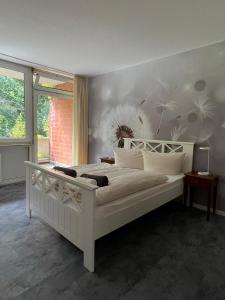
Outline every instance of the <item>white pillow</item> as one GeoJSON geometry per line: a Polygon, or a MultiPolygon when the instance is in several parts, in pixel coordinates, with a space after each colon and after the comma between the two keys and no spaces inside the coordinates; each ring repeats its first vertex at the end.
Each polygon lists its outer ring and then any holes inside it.
{"type": "Polygon", "coordinates": [[[143,157],[142,152],[141,150],[129,149],[119,148],[115,148],[114,151],[115,165],[117,166],[129,168],[138,169],[144,169],[143,157]]]}
{"type": "Polygon", "coordinates": [[[144,169],[145,170],[151,171],[159,174],[170,175],[177,175],[181,173],[182,171],[184,161],[185,153],[162,153],[146,151],[143,151],[144,169]]]}

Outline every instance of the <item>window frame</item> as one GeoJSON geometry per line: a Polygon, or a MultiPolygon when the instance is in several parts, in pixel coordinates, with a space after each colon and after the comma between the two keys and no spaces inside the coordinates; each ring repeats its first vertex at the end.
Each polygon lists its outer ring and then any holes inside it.
{"type": "Polygon", "coordinates": [[[75,158],[74,151],[74,104],[75,100],[74,97],[75,89],[74,78],[61,75],[37,69],[33,69],[33,74],[37,75],[35,82],[33,84],[33,128],[34,136],[33,134],[34,141],[34,145],[32,155],[34,163],[38,163],[37,153],[38,145],[37,124],[37,108],[38,98],[40,95],[44,95],[58,98],[62,100],[71,99],[73,100],[73,106],[72,119],[73,129],[72,135],[73,139],[72,144],[72,161],[74,165],[74,156],[75,158]],[[65,83],[69,83],[73,84],[73,91],[71,92],[66,91],[58,89],[45,87],[39,85],[39,79],[41,76],[61,81],[64,81],[65,83]]]}
{"type": "Polygon", "coordinates": [[[24,138],[14,138],[0,137],[0,146],[15,145],[32,145],[33,141],[33,132],[32,111],[32,96],[33,74],[32,69],[31,67],[21,66],[21,65],[6,61],[0,60],[0,67],[3,68],[11,70],[20,72],[24,74],[24,106],[25,120],[25,124],[26,134],[24,138]]]}
{"type": "Polygon", "coordinates": [[[74,80],[71,78],[64,76],[43,71],[42,70],[34,69],[32,73],[37,75],[37,76],[35,81],[33,85],[34,90],[37,91],[49,93],[54,94],[58,96],[64,96],[64,98],[69,98],[73,97],[74,93],[74,90],[71,92],[66,91],[54,88],[48,87],[46,87],[39,85],[39,81],[40,77],[42,77],[57,80],[61,81],[65,83],[71,83],[73,86],[73,90],[74,88],[74,80]]]}

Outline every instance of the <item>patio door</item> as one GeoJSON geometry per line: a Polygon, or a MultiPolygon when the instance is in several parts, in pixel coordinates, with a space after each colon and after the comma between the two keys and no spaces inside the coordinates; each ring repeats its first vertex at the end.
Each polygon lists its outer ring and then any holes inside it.
{"type": "Polygon", "coordinates": [[[50,78],[40,81],[40,74],[38,74],[39,78],[39,83],[34,91],[34,152],[35,162],[41,164],[46,164],[46,166],[56,165],[70,166],[74,164],[73,144],[74,144],[73,132],[74,132],[73,126],[74,112],[73,95],[68,87],[70,83],[61,83],[57,77],[57,80],[50,78]],[[59,89],[56,87],[64,87],[66,84],[66,90],[59,89]],[[43,87],[40,82],[45,82],[43,87]]]}
{"type": "Polygon", "coordinates": [[[62,165],[69,166],[73,165],[73,99],[62,99],[58,97],[46,94],[40,93],[35,93],[35,152],[36,162],[42,164],[57,164],[62,165]]]}

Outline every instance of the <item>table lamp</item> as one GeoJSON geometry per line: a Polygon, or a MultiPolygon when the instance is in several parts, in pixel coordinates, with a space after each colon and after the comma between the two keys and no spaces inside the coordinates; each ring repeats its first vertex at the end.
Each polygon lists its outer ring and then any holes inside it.
{"type": "Polygon", "coordinates": [[[209,171],[209,167],[210,153],[210,147],[199,147],[199,150],[203,151],[207,151],[208,153],[208,159],[207,170],[205,171],[198,171],[198,175],[203,175],[203,176],[205,175],[206,176],[210,174],[209,171]]]}

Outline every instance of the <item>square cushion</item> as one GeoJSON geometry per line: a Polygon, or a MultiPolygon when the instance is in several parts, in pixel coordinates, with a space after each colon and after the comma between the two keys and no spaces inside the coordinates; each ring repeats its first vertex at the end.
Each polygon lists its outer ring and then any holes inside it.
{"type": "Polygon", "coordinates": [[[114,151],[115,165],[117,166],[129,168],[138,169],[142,169],[144,168],[142,151],[140,150],[133,149],[115,148],[114,151]]]}

